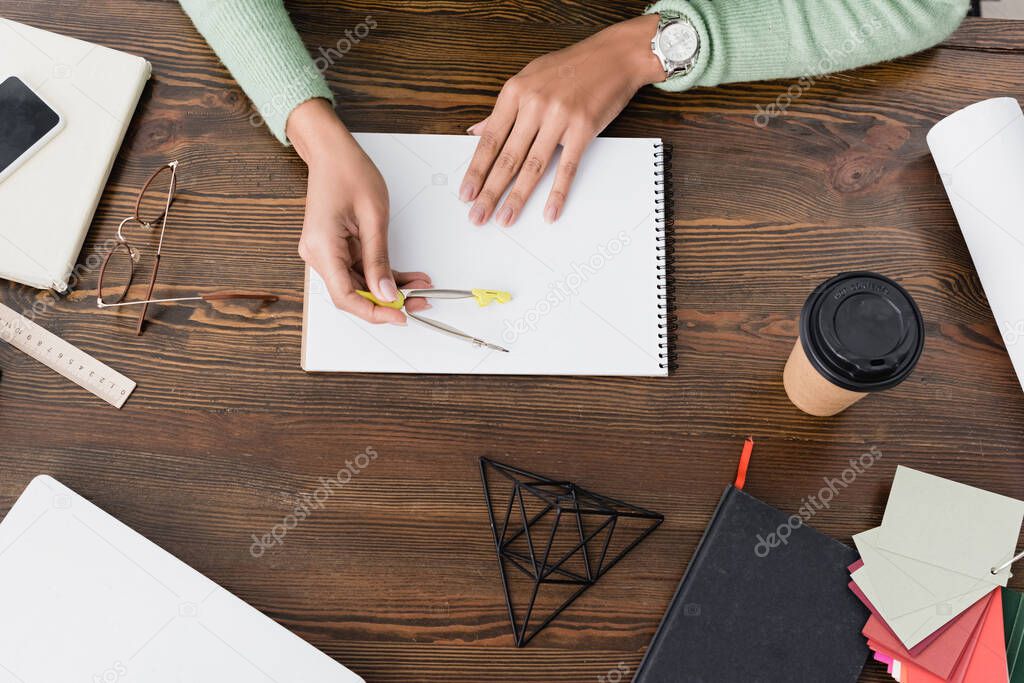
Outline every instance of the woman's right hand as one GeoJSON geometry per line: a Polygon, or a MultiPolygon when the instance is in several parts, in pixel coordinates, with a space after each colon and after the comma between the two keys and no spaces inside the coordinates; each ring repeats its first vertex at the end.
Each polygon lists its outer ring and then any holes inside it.
{"type": "MultiPolygon", "coordinates": [[[[388,230],[389,204],[387,187],[379,171],[338,117],[326,99],[312,99],[300,105],[290,114],[287,124],[287,136],[309,168],[305,218],[298,253],[324,280],[331,299],[337,307],[372,323],[406,324],[406,316],[402,311],[374,304],[356,293],[357,289],[369,289],[380,301],[394,301],[400,288],[429,288],[433,286],[428,275],[421,272],[396,272],[391,269],[388,253],[388,230]]],[[[425,300],[410,300],[406,307],[414,312],[430,306],[425,300]]]]}

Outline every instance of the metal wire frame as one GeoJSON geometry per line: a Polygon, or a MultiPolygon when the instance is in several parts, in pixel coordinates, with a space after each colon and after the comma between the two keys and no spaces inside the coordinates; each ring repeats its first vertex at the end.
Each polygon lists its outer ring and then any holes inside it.
{"type": "Polygon", "coordinates": [[[665,518],[661,515],[616,499],[597,494],[568,481],[555,480],[485,458],[480,458],[480,471],[505,599],[516,647],[523,647],[660,525],[665,518]],[[579,588],[531,629],[530,624],[540,589],[543,584],[575,585],[579,588]],[[525,609],[521,625],[517,625],[516,610],[513,604],[506,563],[529,578],[533,583],[530,599],[525,609]],[[619,518],[632,518],[651,521],[650,525],[613,557],[608,558],[608,552],[619,518]],[[487,474],[489,469],[509,480],[512,488],[499,529],[487,474]],[[574,519],[577,542],[553,562],[550,556],[555,537],[561,525],[563,514],[574,519]],[[555,515],[550,534],[544,542],[535,543],[532,528],[551,512],[555,515]],[[538,499],[545,505],[540,512],[527,516],[524,492],[538,499]],[[581,554],[584,573],[573,572],[563,565],[577,553],[581,554]],[[590,544],[607,529],[607,534],[594,564],[590,544]],[[585,532],[584,517],[605,517],[590,533],[585,532]],[[510,545],[525,536],[528,555],[515,550],[510,545]],[[509,526],[515,510],[520,527],[509,536],[509,526]]]}

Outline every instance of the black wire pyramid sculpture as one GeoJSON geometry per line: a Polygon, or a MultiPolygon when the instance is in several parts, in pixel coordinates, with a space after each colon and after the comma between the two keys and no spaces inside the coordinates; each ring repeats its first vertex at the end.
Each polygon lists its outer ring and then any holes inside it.
{"type": "Polygon", "coordinates": [[[524,646],[661,524],[662,515],[587,490],[571,482],[555,480],[481,457],[480,464],[482,483],[508,611],[516,647],[524,646]]]}

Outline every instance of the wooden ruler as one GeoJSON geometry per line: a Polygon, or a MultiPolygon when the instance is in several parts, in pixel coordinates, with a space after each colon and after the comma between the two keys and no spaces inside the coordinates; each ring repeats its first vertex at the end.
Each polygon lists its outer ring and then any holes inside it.
{"type": "Polygon", "coordinates": [[[136,383],[10,308],[0,303],[0,340],[6,342],[112,405],[120,410],[136,387],[136,383]]]}

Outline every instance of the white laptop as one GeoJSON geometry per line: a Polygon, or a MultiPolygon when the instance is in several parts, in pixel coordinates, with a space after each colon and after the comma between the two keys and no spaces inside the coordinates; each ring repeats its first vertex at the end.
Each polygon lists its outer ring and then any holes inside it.
{"type": "Polygon", "coordinates": [[[117,154],[152,67],[145,59],[0,18],[0,79],[14,75],[61,115],[64,127],[0,183],[0,277],[39,288],[67,289],[87,232],[117,154]]]}
{"type": "Polygon", "coordinates": [[[31,482],[0,525],[0,683],[68,683],[72,681],[143,681],[147,683],[225,683],[229,682],[318,683],[361,683],[361,678],[49,476],[38,476],[31,482]]]}

